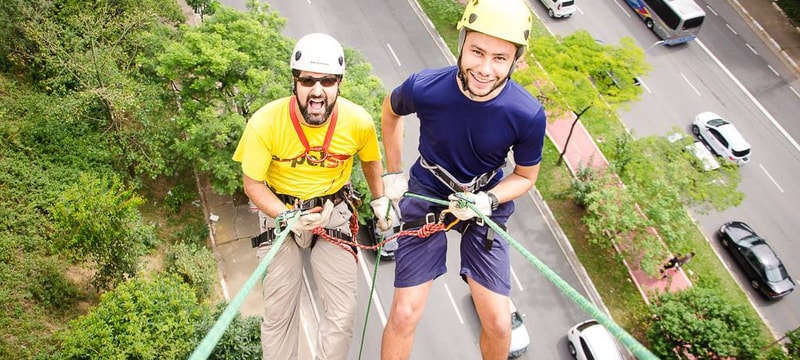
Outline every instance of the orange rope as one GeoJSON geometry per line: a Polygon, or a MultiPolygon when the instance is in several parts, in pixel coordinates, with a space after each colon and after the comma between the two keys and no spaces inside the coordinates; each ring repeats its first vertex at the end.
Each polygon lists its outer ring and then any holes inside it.
{"type": "Polygon", "coordinates": [[[426,238],[439,231],[447,231],[459,221],[457,220],[448,225],[444,224],[445,213],[450,212],[446,209],[441,212],[438,222],[426,224],[419,228],[414,230],[405,230],[385,239],[379,243],[374,245],[367,245],[359,244],[356,239],[359,227],[355,211],[350,221],[350,227],[353,240],[351,241],[338,238],[330,235],[321,227],[314,228],[311,232],[325,240],[351,253],[358,263],[357,254],[352,248],[355,247],[366,250],[375,250],[383,246],[388,242],[396,240],[398,237],[407,235],[422,238],[426,238]]]}

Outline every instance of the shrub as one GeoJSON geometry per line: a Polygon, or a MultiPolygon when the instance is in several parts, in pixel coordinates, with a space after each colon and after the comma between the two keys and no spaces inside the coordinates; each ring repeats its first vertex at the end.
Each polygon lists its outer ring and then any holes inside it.
{"type": "Polygon", "coordinates": [[[201,301],[208,298],[212,290],[215,283],[216,265],[216,261],[213,255],[207,248],[191,243],[178,243],[169,246],[165,256],[165,266],[167,274],[177,276],[194,289],[196,297],[201,301]]]}
{"type": "Polygon", "coordinates": [[[208,315],[204,307],[199,305],[192,289],[175,277],[159,277],[151,281],[136,279],[120,284],[116,289],[103,295],[100,304],[86,315],[71,322],[68,329],[58,335],[62,343],[62,349],[59,356],[64,359],[186,359],[194,347],[198,324],[203,323],[208,315]]]}
{"type": "Polygon", "coordinates": [[[190,188],[182,184],[178,184],[168,191],[165,197],[164,202],[165,206],[170,210],[175,213],[179,212],[181,207],[187,202],[197,199],[197,194],[190,188]]]}
{"type": "MultiPolygon", "coordinates": [[[[217,360],[262,359],[262,350],[260,342],[260,332],[261,318],[257,316],[250,316],[243,319],[238,312],[210,355],[208,359],[217,360]]],[[[202,332],[199,336],[204,336],[212,328],[213,324],[210,320],[197,329],[202,332]]],[[[221,303],[216,306],[213,319],[217,319],[224,310],[227,305],[226,303],[221,303]]]]}
{"type": "Polygon", "coordinates": [[[79,293],[77,286],[68,280],[63,273],[64,269],[63,265],[58,263],[55,259],[49,258],[39,258],[33,265],[33,269],[30,269],[28,289],[34,299],[41,304],[51,309],[58,310],[66,310],[71,307],[78,297],[79,293]]]}

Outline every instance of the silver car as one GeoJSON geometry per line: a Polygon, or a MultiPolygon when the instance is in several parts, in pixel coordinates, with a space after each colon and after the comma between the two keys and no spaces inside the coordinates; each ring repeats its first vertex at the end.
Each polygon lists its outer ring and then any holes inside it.
{"type": "Polygon", "coordinates": [[[725,120],[718,115],[712,112],[702,112],[696,116],[692,125],[692,131],[695,136],[710,147],[712,151],[718,155],[736,163],[741,166],[750,161],[751,147],[734,125],[725,120]]]}

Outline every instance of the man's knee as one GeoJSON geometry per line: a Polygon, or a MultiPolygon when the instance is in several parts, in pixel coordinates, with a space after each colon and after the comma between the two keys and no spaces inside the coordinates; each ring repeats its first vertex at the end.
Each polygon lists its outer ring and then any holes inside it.
{"type": "Polygon", "coordinates": [[[494,338],[502,338],[511,337],[510,313],[505,318],[499,317],[495,317],[482,323],[482,326],[486,332],[494,338]]]}
{"type": "Polygon", "coordinates": [[[403,332],[410,332],[414,330],[420,318],[423,308],[412,303],[402,303],[400,304],[395,304],[389,320],[394,328],[403,332]]]}

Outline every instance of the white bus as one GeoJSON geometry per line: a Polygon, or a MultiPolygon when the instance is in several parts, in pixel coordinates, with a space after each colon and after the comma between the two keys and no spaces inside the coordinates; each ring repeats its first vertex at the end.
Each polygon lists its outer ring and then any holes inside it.
{"type": "Polygon", "coordinates": [[[694,0],[625,0],[629,4],[645,23],[647,27],[655,32],[659,37],[663,39],[665,44],[672,45],[684,43],[695,39],[700,30],[705,17],[705,13],[700,6],[696,4],[694,0]]]}

